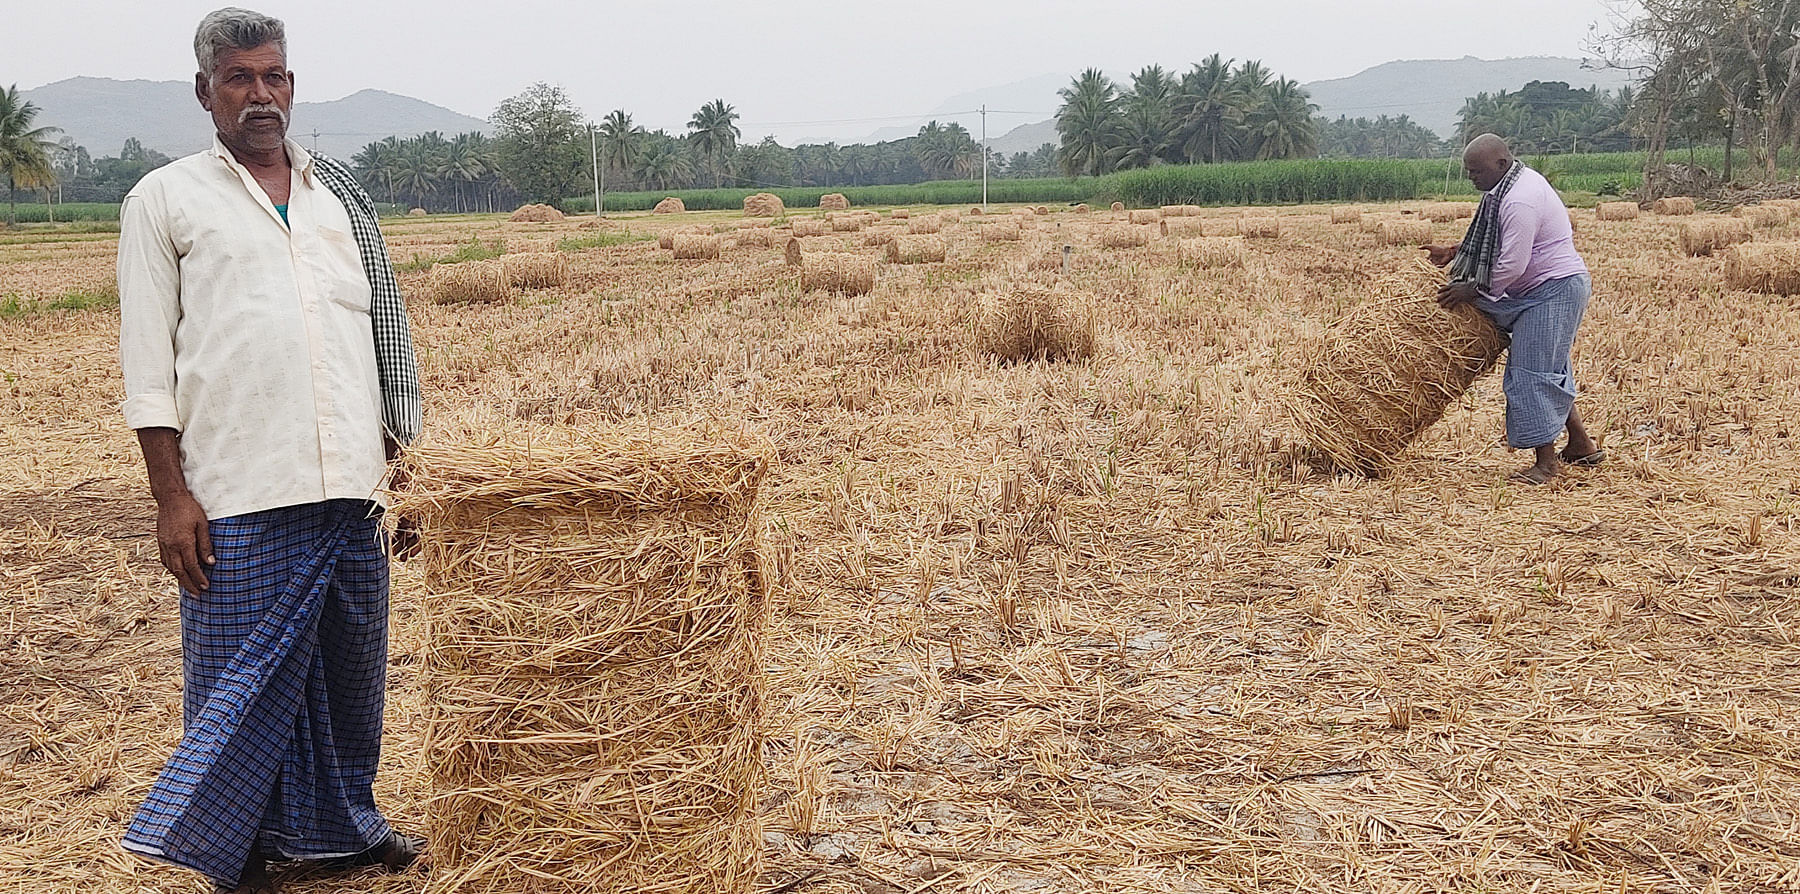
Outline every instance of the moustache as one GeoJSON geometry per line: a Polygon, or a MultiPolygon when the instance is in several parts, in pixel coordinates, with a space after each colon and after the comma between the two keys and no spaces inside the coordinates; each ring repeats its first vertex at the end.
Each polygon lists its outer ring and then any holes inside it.
{"type": "Polygon", "coordinates": [[[288,123],[288,113],[275,104],[250,104],[241,111],[238,117],[238,123],[245,123],[252,114],[274,114],[284,126],[288,123]]]}

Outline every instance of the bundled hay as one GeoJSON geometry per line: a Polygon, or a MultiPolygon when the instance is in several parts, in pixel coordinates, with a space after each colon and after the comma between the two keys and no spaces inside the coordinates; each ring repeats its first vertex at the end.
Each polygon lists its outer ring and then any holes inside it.
{"type": "Polygon", "coordinates": [[[602,440],[565,437],[551,443],[422,445],[406,454],[412,484],[396,511],[420,527],[426,591],[419,610],[425,634],[421,673],[433,891],[753,891],[764,847],[757,807],[766,780],[762,759],[765,674],[762,665],[768,592],[759,546],[761,519],[756,497],[770,462],[761,448],[624,432],[602,440]]]}
{"type": "Polygon", "coordinates": [[[1445,202],[1427,206],[1422,213],[1427,221],[1442,223],[1472,218],[1476,209],[1476,204],[1465,202],[1445,202]]]}
{"type": "Polygon", "coordinates": [[[771,193],[764,192],[745,197],[743,204],[744,213],[745,217],[766,218],[778,217],[785,214],[785,205],[779,197],[771,193]]]}
{"type": "Polygon", "coordinates": [[[1052,287],[1031,283],[1009,285],[983,295],[975,335],[977,349],[1007,361],[1085,359],[1093,354],[1097,338],[1096,303],[1091,295],[1063,284],[1052,287]]]}
{"type": "Polygon", "coordinates": [[[1361,232],[1379,234],[1385,223],[1399,219],[1392,216],[1385,216],[1374,214],[1361,215],[1358,225],[1361,232]]]}
{"type": "Polygon", "coordinates": [[[1728,286],[1732,289],[1787,295],[1800,293],[1800,242],[1750,243],[1739,244],[1726,249],[1726,275],[1728,286]]]}
{"type": "Polygon", "coordinates": [[[1380,225],[1381,242],[1385,245],[1421,245],[1431,242],[1434,232],[1432,223],[1426,220],[1400,219],[1384,221],[1380,225]]]}
{"type": "Polygon", "coordinates": [[[744,229],[737,232],[735,236],[735,246],[742,248],[749,248],[754,247],[765,248],[773,245],[774,237],[773,231],[769,229],[744,229]]]}
{"type": "Polygon", "coordinates": [[[830,221],[833,232],[860,232],[867,224],[867,218],[859,216],[844,215],[830,221]]]}
{"type": "Polygon", "coordinates": [[[1783,225],[1792,219],[1793,210],[1785,206],[1764,204],[1741,206],[1734,211],[1738,216],[1747,220],[1756,228],[1768,228],[1783,225]]]}
{"type": "Polygon", "coordinates": [[[1244,218],[1238,222],[1238,233],[1247,238],[1261,238],[1270,239],[1279,238],[1281,233],[1281,222],[1279,218],[1273,217],[1259,217],[1255,218],[1244,218]]]}
{"type": "Polygon", "coordinates": [[[1445,412],[1479,376],[1493,367],[1507,342],[1478,308],[1463,306],[1451,312],[1437,305],[1436,291],[1445,280],[1443,272],[1420,259],[1416,264],[1381,283],[1381,298],[1353,310],[1330,326],[1321,340],[1306,351],[1294,391],[1283,402],[1302,436],[1320,453],[1342,468],[1376,474],[1390,466],[1393,458],[1445,412]]]}
{"type": "Polygon", "coordinates": [[[790,266],[801,266],[803,258],[801,240],[797,238],[791,238],[786,241],[784,248],[784,256],[786,264],[790,266]]]}
{"type": "Polygon", "coordinates": [[[1604,221],[1626,221],[1636,219],[1641,211],[1636,202],[1605,202],[1597,205],[1596,210],[1597,219],[1604,221]]]}
{"type": "Polygon", "coordinates": [[[981,216],[984,212],[979,206],[975,206],[970,209],[968,213],[972,216],[981,216]]]}
{"type": "Polygon", "coordinates": [[[424,217],[428,215],[428,213],[425,209],[418,207],[413,207],[407,212],[407,216],[412,217],[424,217]]]}
{"type": "Polygon", "coordinates": [[[1160,231],[1162,236],[1179,238],[1184,237],[1197,237],[1205,234],[1205,220],[1195,217],[1164,218],[1160,223],[1160,231]]]}
{"type": "Polygon", "coordinates": [[[1037,215],[1047,215],[1051,212],[1048,206],[1040,205],[1034,207],[1033,212],[1037,215]]]}
{"type": "Polygon", "coordinates": [[[1029,206],[1014,207],[1010,213],[1016,216],[1027,217],[1035,215],[1035,210],[1029,206]]]}
{"type": "Polygon", "coordinates": [[[1152,227],[1126,224],[1104,227],[1098,233],[1098,243],[1107,248],[1128,248],[1146,246],[1149,242],[1152,231],[1152,227]]]}
{"type": "Polygon", "coordinates": [[[1132,224],[1154,224],[1159,222],[1162,217],[1161,212],[1155,209],[1140,209],[1129,212],[1128,222],[1132,224]]]}
{"type": "Polygon", "coordinates": [[[1359,223],[1362,217],[1362,211],[1357,206],[1332,206],[1330,213],[1330,219],[1332,224],[1340,224],[1359,223]]]}
{"type": "Polygon", "coordinates": [[[1209,218],[1202,221],[1202,235],[1217,237],[1233,236],[1242,235],[1241,220],[1237,218],[1209,218]]]}
{"type": "Polygon", "coordinates": [[[926,235],[909,235],[896,237],[886,245],[886,259],[889,264],[941,263],[946,260],[948,245],[942,237],[926,235]]]}
{"type": "Polygon", "coordinates": [[[560,210],[552,206],[544,204],[527,204],[515,210],[509,218],[510,222],[555,222],[564,220],[565,216],[560,210]]]}
{"type": "Polygon", "coordinates": [[[532,289],[561,287],[567,285],[570,277],[570,264],[566,254],[556,251],[507,254],[502,260],[510,285],[515,288],[532,289]]]}
{"type": "Polygon", "coordinates": [[[1200,206],[1189,204],[1182,204],[1178,205],[1167,205],[1161,206],[1160,211],[1164,217],[1196,217],[1200,215],[1202,210],[1200,206]]]}
{"type": "Polygon", "coordinates": [[[705,228],[696,226],[689,226],[666,231],[658,235],[658,247],[663,250],[672,250],[674,246],[675,236],[685,234],[690,235],[710,233],[705,228]]]}
{"type": "Polygon", "coordinates": [[[903,208],[893,209],[890,216],[894,219],[900,220],[909,219],[911,215],[909,209],[903,208]]]}
{"type": "Polygon", "coordinates": [[[1086,203],[1079,203],[1073,207],[1074,213],[1081,214],[1087,214],[1091,213],[1091,207],[1086,203]]]}
{"type": "Polygon", "coordinates": [[[803,291],[825,291],[853,296],[865,294],[873,289],[876,278],[876,259],[856,254],[828,252],[802,258],[800,265],[800,286],[803,291]]]}
{"type": "Polygon", "coordinates": [[[847,197],[842,194],[834,193],[820,196],[818,207],[822,210],[835,211],[848,210],[851,206],[847,197]]]}
{"type": "Polygon", "coordinates": [[[1244,238],[1239,236],[1226,237],[1204,237],[1185,239],[1178,243],[1178,262],[1202,268],[1243,267],[1247,253],[1244,238]]]}
{"type": "Polygon", "coordinates": [[[1115,201],[1110,205],[1110,210],[1114,212],[1120,212],[1125,210],[1124,203],[1115,201]]]}
{"type": "Polygon", "coordinates": [[[666,197],[655,205],[653,209],[653,214],[662,214],[685,213],[686,209],[683,201],[677,197],[666,197]]]}
{"type": "Polygon", "coordinates": [[[864,244],[868,246],[885,246],[894,242],[898,235],[897,228],[885,227],[878,227],[865,230],[864,244]]]}
{"type": "Polygon", "coordinates": [[[1020,241],[1024,229],[1015,221],[996,221],[980,228],[981,240],[986,243],[1009,242],[1020,241]]]}
{"type": "Polygon", "coordinates": [[[1668,197],[1655,200],[1652,210],[1659,215],[1681,216],[1695,214],[1697,205],[1692,197],[1668,197]]]}
{"type": "Polygon", "coordinates": [[[941,231],[943,224],[942,218],[936,214],[908,219],[907,233],[911,235],[927,235],[936,234],[941,231]]]}
{"type": "Polygon", "coordinates": [[[1683,224],[1680,239],[1683,252],[1689,256],[1709,256],[1717,251],[1736,244],[1750,241],[1752,237],[1749,221],[1735,218],[1705,218],[1683,224]]]}
{"type": "Polygon", "coordinates": [[[754,218],[735,221],[734,228],[739,230],[750,229],[766,229],[773,226],[773,221],[766,219],[754,218]]]}
{"type": "Polygon", "coordinates": [[[720,236],[709,234],[691,234],[682,233],[673,235],[672,246],[674,258],[680,260],[712,260],[720,257],[722,245],[720,236]]]}
{"type": "Polygon", "coordinates": [[[828,221],[816,218],[793,218],[791,222],[791,231],[795,237],[828,235],[832,231],[832,224],[828,221]]]}
{"type": "Polygon", "coordinates": [[[451,264],[438,264],[431,269],[429,292],[434,303],[496,303],[508,301],[511,296],[509,279],[504,263],[500,260],[478,260],[451,264]]]}

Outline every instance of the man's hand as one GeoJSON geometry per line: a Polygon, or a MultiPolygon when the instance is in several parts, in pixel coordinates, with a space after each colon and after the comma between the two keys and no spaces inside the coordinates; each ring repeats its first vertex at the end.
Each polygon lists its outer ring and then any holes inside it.
{"type": "Polygon", "coordinates": [[[1457,256],[1459,246],[1455,245],[1443,246],[1426,244],[1419,247],[1427,253],[1429,262],[1438,267],[1445,267],[1457,256]]]}
{"type": "Polygon", "coordinates": [[[205,512],[197,501],[189,494],[183,493],[159,500],[156,538],[161,562],[187,592],[198,595],[209,589],[208,569],[215,564],[205,512]]]}
{"type": "Polygon", "coordinates": [[[1448,282],[1438,290],[1437,300],[1442,308],[1451,309],[1463,304],[1471,303],[1480,298],[1480,290],[1474,282],[1467,281],[1448,282]]]}
{"type": "MultiPolygon", "coordinates": [[[[416,519],[403,517],[397,521],[390,542],[393,558],[403,562],[416,556],[420,548],[420,540],[416,519]]],[[[393,492],[404,490],[410,482],[410,474],[404,463],[397,462],[404,450],[391,436],[384,435],[384,449],[389,468],[388,491],[393,492]]]]}

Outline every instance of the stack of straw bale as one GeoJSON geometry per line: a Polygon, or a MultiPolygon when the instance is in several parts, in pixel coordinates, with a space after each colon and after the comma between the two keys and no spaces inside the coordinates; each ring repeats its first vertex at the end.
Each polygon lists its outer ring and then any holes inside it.
{"type": "Polygon", "coordinates": [[[1726,276],[1729,287],[1733,289],[1787,295],[1800,294],[1800,242],[1745,243],[1733,246],[1726,251],[1726,276]]]}
{"type": "Polygon", "coordinates": [[[990,243],[999,242],[1015,242],[1021,240],[1023,229],[1017,222],[1008,220],[997,220],[980,228],[981,241],[990,243]]]}
{"type": "Polygon", "coordinates": [[[1607,221],[1624,221],[1637,219],[1640,211],[1638,204],[1634,202],[1624,201],[1620,202],[1607,202],[1598,204],[1596,208],[1596,216],[1598,220],[1607,221]]]}
{"type": "Polygon", "coordinates": [[[567,285],[570,277],[570,265],[566,255],[558,251],[506,254],[502,261],[511,287],[526,289],[555,288],[567,285]]]}
{"type": "Polygon", "coordinates": [[[1359,223],[1362,216],[1361,210],[1355,206],[1340,205],[1331,207],[1330,219],[1333,224],[1340,224],[1359,223]]]}
{"type": "Polygon", "coordinates": [[[438,264],[431,269],[429,292],[433,303],[496,303],[508,301],[511,297],[510,284],[504,263],[498,259],[469,261],[453,264],[438,264]]]}
{"type": "Polygon", "coordinates": [[[939,215],[927,215],[908,220],[907,233],[911,235],[930,235],[939,233],[942,229],[943,221],[939,215]]]}
{"type": "Polygon", "coordinates": [[[1104,227],[1098,232],[1098,240],[1101,245],[1108,248],[1125,248],[1140,247],[1149,244],[1152,227],[1127,224],[1104,227]]]}
{"type": "Polygon", "coordinates": [[[743,205],[745,217],[770,218],[782,216],[785,212],[785,206],[779,197],[771,193],[764,192],[745,197],[743,205]]]}
{"type": "Polygon", "coordinates": [[[977,348],[1007,361],[1085,359],[1093,354],[1097,340],[1097,305],[1092,295],[1063,283],[1050,286],[1039,283],[1011,283],[982,295],[976,329],[977,348]]]}
{"type": "Polygon", "coordinates": [[[1281,233],[1281,220],[1276,217],[1259,217],[1255,218],[1245,218],[1237,222],[1239,235],[1249,238],[1266,238],[1270,239],[1279,238],[1281,233]]]}
{"type": "Polygon", "coordinates": [[[1709,256],[1717,251],[1736,244],[1750,241],[1752,237],[1749,221],[1736,218],[1722,218],[1706,217],[1683,224],[1680,236],[1682,251],[1689,256],[1709,256]]]}
{"type": "Polygon", "coordinates": [[[1381,283],[1380,297],[1348,313],[1330,326],[1321,340],[1306,351],[1294,388],[1283,401],[1300,434],[1322,455],[1341,468],[1369,474],[1385,471],[1399,452],[1432,424],[1483,374],[1495,365],[1507,342],[1479,309],[1465,305],[1449,312],[1438,305],[1435,294],[1445,279],[1443,272],[1421,259],[1381,283]]]}
{"type": "Polygon", "coordinates": [[[1161,211],[1154,209],[1137,209],[1130,212],[1128,216],[1128,222],[1132,224],[1156,224],[1162,219],[1161,211]]]}
{"type": "Polygon", "coordinates": [[[1656,200],[1653,205],[1653,210],[1656,214],[1677,216],[1682,215],[1693,215],[1696,211],[1696,201],[1690,197],[1667,197],[1656,200]]]}
{"type": "Polygon", "coordinates": [[[802,291],[824,291],[852,296],[866,294],[875,286],[877,262],[874,258],[856,254],[839,252],[824,252],[801,257],[799,281],[802,291]]]}
{"type": "Polygon", "coordinates": [[[1205,268],[1243,267],[1246,257],[1246,249],[1243,236],[1225,237],[1200,237],[1181,240],[1178,244],[1178,259],[1179,263],[1205,268]]]}
{"type": "Polygon", "coordinates": [[[720,257],[722,246],[720,236],[709,234],[696,234],[678,233],[673,236],[672,247],[674,258],[680,260],[712,260],[720,257]]]}
{"type": "Polygon", "coordinates": [[[797,237],[826,235],[832,231],[832,224],[826,220],[815,218],[792,218],[791,223],[792,234],[797,237]]]}
{"type": "Polygon", "coordinates": [[[659,214],[685,213],[686,210],[683,201],[677,197],[666,197],[655,205],[652,213],[659,214]]]}
{"type": "Polygon", "coordinates": [[[1433,226],[1429,220],[1403,219],[1392,219],[1380,223],[1381,240],[1384,245],[1419,245],[1429,243],[1433,237],[1433,226]]]}
{"type": "Polygon", "coordinates": [[[764,635],[767,597],[757,494],[770,462],[762,448],[633,434],[549,443],[426,445],[407,452],[411,483],[395,512],[417,521],[422,534],[424,759],[431,795],[426,801],[434,891],[524,891],[751,892],[759,875],[763,842],[757,807],[763,789],[764,635]]]}
{"type": "Polygon", "coordinates": [[[850,206],[849,200],[843,194],[833,193],[820,196],[818,207],[822,210],[833,211],[849,210],[850,206]]]}
{"type": "Polygon", "coordinates": [[[927,235],[909,235],[897,237],[886,244],[886,262],[896,264],[941,263],[947,258],[947,242],[942,237],[927,235]]]}
{"type": "Polygon", "coordinates": [[[515,210],[509,218],[510,222],[555,222],[564,220],[565,216],[558,208],[545,204],[527,204],[515,210]]]}
{"type": "Polygon", "coordinates": [[[1203,236],[1205,232],[1205,221],[1201,218],[1189,216],[1179,216],[1160,220],[1160,231],[1162,236],[1178,238],[1203,236]]]}

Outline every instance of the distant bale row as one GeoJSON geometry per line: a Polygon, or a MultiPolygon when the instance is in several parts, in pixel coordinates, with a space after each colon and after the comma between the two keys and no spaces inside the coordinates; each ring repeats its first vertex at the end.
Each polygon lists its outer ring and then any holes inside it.
{"type": "Polygon", "coordinates": [[[1596,211],[1597,219],[1605,221],[1625,221],[1637,219],[1641,210],[1636,202],[1607,202],[1598,204],[1596,211]]]}
{"type": "Polygon", "coordinates": [[[1682,225],[1680,241],[1683,252],[1689,256],[1710,256],[1715,252],[1736,244],[1751,241],[1750,221],[1734,218],[1706,218],[1682,225]]]}
{"type": "Polygon", "coordinates": [[[1030,283],[1012,285],[1001,291],[991,291],[983,295],[976,328],[976,344],[979,349],[1007,361],[1083,359],[1092,355],[1097,341],[1097,320],[1096,303],[1091,295],[1062,284],[1053,287],[1030,283]]]}
{"type": "Polygon", "coordinates": [[[744,213],[746,217],[769,218],[782,216],[785,212],[785,206],[779,197],[771,193],[764,192],[749,196],[744,199],[744,213]]]}
{"type": "Polygon", "coordinates": [[[1690,197],[1668,197],[1655,200],[1653,207],[1654,212],[1660,215],[1669,215],[1673,216],[1690,215],[1696,213],[1696,201],[1690,197]]]}
{"type": "Polygon", "coordinates": [[[685,213],[686,209],[683,201],[677,197],[666,197],[654,206],[652,213],[657,214],[685,213]]]}

